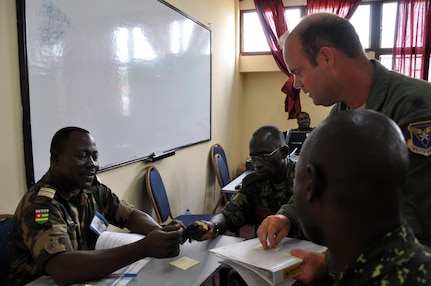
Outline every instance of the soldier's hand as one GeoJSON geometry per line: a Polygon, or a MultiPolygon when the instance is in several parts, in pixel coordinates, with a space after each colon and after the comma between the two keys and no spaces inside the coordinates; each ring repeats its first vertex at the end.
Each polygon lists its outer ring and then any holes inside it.
{"type": "Polygon", "coordinates": [[[145,247],[148,254],[147,256],[158,258],[165,258],[178,256],[180,251],[179,246],[183,239],[183,231],[180,225],[176,224],[177,225],[170,225],[166,226],[161,229],[158,229],[151,232],[143,239],[140,241],[146,245],[142,246],[145,247]]]}
{"type": "Polygon", "coordinates": [[[303,259],[304,263],[304,271],[293,279],[300,281],[306,285],[311,285],[309,286],[318,285],[330,285],[323,282],[328,280],[329,275],[328,268],[326,262],[325,255],[321,253],[316,252],[312,252],[300,249],[292,249],[290,252],[291,255],[303,259]]]}
{"type": "Polygon", "coordinates": [[[174,225],[179,224],[181,226],[182,232],[182,237],[181,244],[182,244],[188,239],[188,235],[187,228],[182,221],[178,220],[175,220],[175,219],[171,221],[168,225],[168,226],[170,225],[174,225]]]}
{"type": "Polygon", "coordinates": [[[282,239],[287,236],[290,229],[290,220],[283,215],[272,215],[265,218],[259,227],[257,231],[258,238],[262,245],[263,249],[267,249],[269,247],[275,248],[282,239]]]}
{"type": "Polygon", "coordinates": [[[202,221],[196,221],[187,226],[187,234],[188,232],[189,241],[194,240],[202,241],[205,240],[212,238],[214,233],[214,224],[213,222],[201,220],[202,221]]]}

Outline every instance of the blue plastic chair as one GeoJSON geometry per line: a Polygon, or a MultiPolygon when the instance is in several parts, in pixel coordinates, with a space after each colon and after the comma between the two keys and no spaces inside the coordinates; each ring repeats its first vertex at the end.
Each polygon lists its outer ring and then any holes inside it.
{"type": "Polygon", "coordinates": [[[9,240],[13,230],[13,214],[0,214],[0,285],[6,285],[6,281],[9,271],[10,267],[10,263],[12,260],[12,248],[9,242],[9,240]]]}
{"type": "Polygon", "coordinates": [[[193,222],[197,220],[210,220],[214,214],[202,214],[180,215],[174,218],[171,212],[170,206],[165,187],[162,179],[157,169],[153,166],[149,166],[145,177],[146,185],[147,192],[153,206],[157,219],[160,224],[165,223],[169,218],[182,221],[186,226],[193,222]]]}
{"type": "MultiPolygon", "coordinates": [[[[221,189],[232,181],[231,180],[227,162],[225,159],[225,154],[223,150],[219,144],[214,144],[211,152],[212,156],[212,162],[220,189],[221,189]]],[[[213,213],[215,213],[222,202],[225,204],[232,198],[232,194],[227,194],[224,192],[222,190],[219,199],[215,207],[214,208],[213,213]]]]}
{"type": "Polygon", "coordinates": [[[211,148],[211,154],[213,163],[213,167],[215,165],[214,163],[214,159],[216,155],[216,154],[220,154],[220,155],[223,159],[226,165],[227,174],[230,174],[228,166],[228,163],[226,155],[224,150],[220,144],[216,143],[217,144],[213,144],[211,148]]]}

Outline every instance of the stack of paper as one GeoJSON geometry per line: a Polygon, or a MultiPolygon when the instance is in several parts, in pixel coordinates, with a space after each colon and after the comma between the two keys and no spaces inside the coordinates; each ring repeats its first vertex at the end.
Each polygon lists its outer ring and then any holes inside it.
{"type": "Polygon", "coordinates": [[[259,240],[256,238],[225,246],[209,250],[219,257],[224,259],[222,262],[232,267],[239,273],[249,286],[256,285],[291,285],[295,281],[291,278],[299,274],[303,271],[303,262],[300,258],[294,257],[290,255],[290,250],[294,248],[304,249],[309,251],[324,252],[328,248],[313,243],[309,241],[290,238],[284,238],[280,244],[274,249],[263,250],[259,240]]]}

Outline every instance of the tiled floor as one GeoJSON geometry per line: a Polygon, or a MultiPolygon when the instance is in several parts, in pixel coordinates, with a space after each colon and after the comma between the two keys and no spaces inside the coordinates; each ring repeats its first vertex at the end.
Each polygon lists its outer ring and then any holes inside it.
{"type": "MultiPolygon", "coordinates": [[[[240,230],[240,237],[247,239],[255,237],[255,226],[253,225],[244,225],[240,230]]],[[[207,280],[206,282],[201,285],[203,286],[220,286],[220,282],[218,273],[216,273],[213,277],[207,280]]],[[[234,233],[228,232],[224,234],[234,236],[234,233]]]]}

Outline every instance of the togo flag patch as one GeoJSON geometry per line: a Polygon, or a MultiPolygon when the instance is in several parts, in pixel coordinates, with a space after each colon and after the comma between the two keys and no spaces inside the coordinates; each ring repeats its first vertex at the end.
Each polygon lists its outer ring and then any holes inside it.
{"type": "Polygon", "coordinates": [[[36,209],[35,212],[35,222],[39,224],[43,224],[47,222],[49,218],[49,209],[36,209]]]}
{"type": "Polygon", "coordinates": [[[428,156],[431,154],[431,146],[430,142],[431,136],[431,121],[426,121],[422,122],[417,122],[409,124],[408,129],[410,133],[410,139],[407,140],[407,146],[409,150],[417,154],[428,156]]]}

